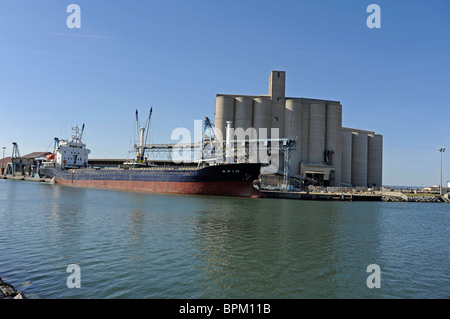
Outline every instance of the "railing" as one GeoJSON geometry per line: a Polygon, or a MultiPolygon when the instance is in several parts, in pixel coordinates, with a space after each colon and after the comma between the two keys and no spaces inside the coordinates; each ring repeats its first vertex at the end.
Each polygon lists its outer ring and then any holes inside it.
{"type": "Polygon", "coordinates": [[[308,191],[312,192],[333,193],[350,193],[369,192],[378,191],[379,189],[370,188],[366,187],[359,186],[355,187],[346,187],[316,186],[308,186],[308,191]]]}

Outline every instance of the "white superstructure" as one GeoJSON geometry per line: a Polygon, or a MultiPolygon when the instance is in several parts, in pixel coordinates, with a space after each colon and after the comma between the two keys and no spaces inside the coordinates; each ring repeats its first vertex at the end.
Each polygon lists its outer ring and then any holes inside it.
{"type": "Polygon", "coordinates": [[[86,145],[82,143],[82,137],[84,129],[84,123],[80,132],[78,125],[72,128],[73,132],[72,139],[70,140],[59,140],[55,138],[56,143],[55,144],[54,154],[47,156],[47,161],[42,164],[47,165],[58,164],[63,167],[87,167],[88,161],[88,155],[90,154],[90,150],[86,148],[86,145]]]}

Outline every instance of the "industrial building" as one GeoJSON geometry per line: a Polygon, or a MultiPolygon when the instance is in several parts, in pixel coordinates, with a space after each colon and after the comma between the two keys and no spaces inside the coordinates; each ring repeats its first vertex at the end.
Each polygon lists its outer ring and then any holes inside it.
{"type": "Polygon", "coordinates": [[[49,152],[35,152],[22,156],[18,156],[2,158],[0,161],[0,175],[25,175],[34,176],[38,174],[38,170],[40,163],[44,160],[46,156],[52,154],[49,152]]]}
{"type": "Polygon", "coordinates": [[[372,131],[342,127],[342,106],[339,101],[315,99],[298,97],[285,97],[285,91],[286,71],[272,71],[270,75],[268,95],[245,95],[217,94],[215,110],[215,127],[225,136],[226,121],[231,121],[233,129],[241,128],[248,131],[248,139],[264,139],[271,138],[271,128],[279,128],[279,138],[291,138],[297,140],[296,149],[292,151],[289,163],[291,174],[314,180],[316,185],[327,186],[358,186],[378,188],[382,186],[382,162],[383,136],[372,131]],[[247,130],[252,128],[256,130],[247,130]]]}

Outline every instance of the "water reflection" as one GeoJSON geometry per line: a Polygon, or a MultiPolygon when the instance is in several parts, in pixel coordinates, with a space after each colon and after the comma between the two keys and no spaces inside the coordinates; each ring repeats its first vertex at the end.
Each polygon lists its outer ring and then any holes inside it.
{"type": "Polygon", "coordinates": [[[131,258],[137,262],[142,260],[145,255],[145,246],[144,248],[145,243],[144,222],[144,211],[141,209],[130,209],[129,214],[129,224],[128,228],[130,236],[128,245],[129,247],[128,252],[129,258],[131,258]]]}
{"type": "Polygon", "coordinates": [[[87,202],[88,190],[79,188],[56,185],[50,185],[45,190],[45,194],[46,200],[43,206],[43,213],[47,220],[46,227],[46,232],[53,242],[59,245],[70,242],[70,246],[74,249],[79,249],[83,240],[82,235],[85,231],[84,227],[86,223],[85,214],[87,202]]]}
{"type": "Polygon", "coordinates": [[[355,289],[363,291],[366,287],[366,266],[379,261],[378,214],[368,214],[363,217],[367,227],[360,227],[354,223],[363,213],[357,205],[352,207],[347,203],[339,203],[257,199],[259,200],[228,200],[226,207],[209,200],[209,209],[200,211],[196,231],[201,247],[198,257],[205,264],[200,268],[214,285],[210,290],[205,284],[205,297],[217,297],[217,291],[225,292],[226,298],[244,298],[250,296],[257,298],[270,298],[341,297],[346,294],[354,296],[355,289]]]}

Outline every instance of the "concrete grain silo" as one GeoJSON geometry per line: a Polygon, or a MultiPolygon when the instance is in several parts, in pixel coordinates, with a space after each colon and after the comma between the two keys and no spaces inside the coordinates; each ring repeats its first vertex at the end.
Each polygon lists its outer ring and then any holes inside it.
{"type": "Polygon", "coordinates": [[[367,177],[367,181],[368,187],[374,187],[378,188],[382,186],[382,147],[383,143],[382,136],[378,134],[368,134],[368,158],[367,177]]]}
{"type": "MultiPolygon", "coordinates": [[[[234,123],[233,125],[235,129],[242,128],[245,132],[249,128],[251,128],[253,123],[253,98],[245,96],[235,98],[234,119],[234,123]]],[[[249,136],[250,139],[254,138],[254,135],[249,136]]]]}
{"type": "Polygon", "coordinates": [[[320,103],[313,103],[310,105],[309,138],[309,161],[315,163],[323,163],[324,159],[325,142],[326,116],[326,108],[324,104],[320,103]]]}
{"type": "Polygon", "coordinates": [[[270,76],[269,83],[269,94],[272,100],[272,117],[271,128],[279,128],[279,136],[282,137],[284,136],[284,125],[285,103],[285,72],[281,71],[272,71],[270,76]]]}
{"type": "Polygon", "coordinates": [[[304,161],[308,161],[309,159],[309,138],[310,116],[310,106],[308,103],[302,102],[301,109],[301,132],[299,140],[300,141],[301,155],[301,160],[304,161]]]}
{"type": "Polygon", "coordinates": [[[230,121],[234,124],[234,108],[235,100],[234,96],[221,95],[217,95],[216,100],[215,124],[216,129],[220,130],[222,136],[222,141],[225,140],[225,135],[226,121],[230,121]]]}
{"type": "Polygon", "coordinates": [[[363,132],[352,132],[352,173],[351,171],[352,186],[362,186],[367,187],[368,146],[368,134],[363,132]]]}
{"type": "Polygon", "coordinates": [[[342,129],[342,139],[341,162],[341,186],[351,186],[352,182],[351,174],[352,170],[352,133],[350,130],[342,129]]]}
{"type": "Polygon", "coordinates": [[[326,112],[326,143],[325,150],[330,153],[329,163],[327,164],[335,167],[335,173],[334,186],[340,186],[341,180],[341,158],[342,136],[342,105],[333,103],[327,105],[326,112]]]}
{"type": "Polygon", "coordinates": [[[300,169],[301,153],[301,141],[300,137],[301,133],[301,109],[302,103],[300,99],[286,99],[284,134],[285,138],[297,139],[297,143],[296,150],[292,152],[291,156],[290,165],[291,171],[296,174],[299,174],[300,169]]]}
{"type": "Polygon", "coordinates": [[[271,118],[272,113],[271,110],[271,101],[269,97],[258,97],[253,100],[254,107],[253,108],[253,126],[256,130],[259,138],[261,139],[270,138],[271,118]],[[262,130],[261,132],[260,129],[266,130],[265,136],[262,130]]]}
{"type": "MultiPolygon", "coordinates": [[[[342,127],[342,104],[337,101],[285,96],[285,89],[286,73],[282,71],[272,71],[270,75],[268,95],[243,95],[217,94],[216,101],[215,126],[222,134],[222,142],[225,136],[226,121],[231,121],[235,134],[234,138],[270,139],[275,138],[297,138],[296,150],[292,150],[290,165],[291,173],[307,177],[303,180],[318,186],[347,186],[380,187],[382,183],[382,156],[383,136],[370,131],[342,127]],[[252,127],[254,136],[236,136],[236,132],[240,127],[244,131],[252,127]],[[271,130],[278,130],[279,135],[271,134],[271,130]]],[[[283,167],[284,155],[280,152],[278,171],[265,174],[274,174],[273,180],[277,180],[276,176],[283,174],[283,167]]]]}

